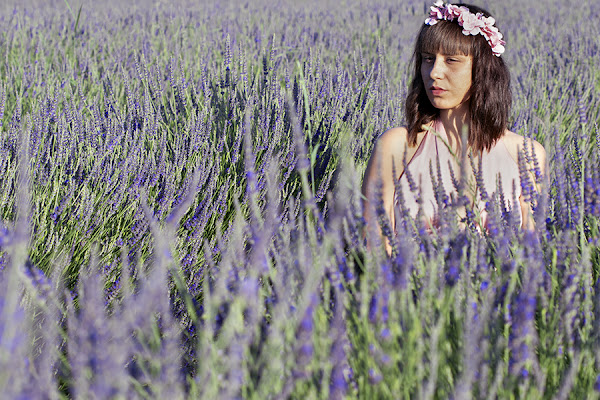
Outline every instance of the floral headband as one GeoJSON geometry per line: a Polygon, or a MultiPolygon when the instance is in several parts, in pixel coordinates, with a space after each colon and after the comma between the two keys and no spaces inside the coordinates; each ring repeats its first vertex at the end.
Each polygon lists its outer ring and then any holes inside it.
{"type": "Polygon", "coordinates": [[[498,57],[505,51],[504,45],[506,42],[502,40],[503,35],[499,32],[498,28],[494,26],[496,20],[492,17],[486,17],[481,13],[473,14],[467,7],[454,5],[447,3],[445,6],[442,0],[437,0],[431,8],[429,17],[425,21],[425,25],[435,25],[440,20],[454,21],[456,19],[459,25],[463,28],[462,33],[465,35],[473,35],[482,34],[485,38],[490,46],[494,55],[498,57]]]}

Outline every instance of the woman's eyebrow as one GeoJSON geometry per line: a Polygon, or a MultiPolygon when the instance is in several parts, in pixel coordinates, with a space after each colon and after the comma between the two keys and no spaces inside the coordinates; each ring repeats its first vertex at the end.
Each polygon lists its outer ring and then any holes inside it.
{"type": "Polygon", "coordinates": [[[468,55],[460,53],[442,53],[443,56],[461,57],[468,57],[468,55]]]}

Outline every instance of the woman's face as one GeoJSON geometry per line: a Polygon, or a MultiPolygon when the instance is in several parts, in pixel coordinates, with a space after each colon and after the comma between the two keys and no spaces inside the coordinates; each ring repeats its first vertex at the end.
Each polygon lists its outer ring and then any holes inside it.
{"type": "Polygon", "coordinates": [[[443,110],[450,110],[459,108],[468,102],[470,95],[470,90],[472,82],[472,56],[422,53],[421,74],[427,95],[432,105],[438,109],[443,110]]]}

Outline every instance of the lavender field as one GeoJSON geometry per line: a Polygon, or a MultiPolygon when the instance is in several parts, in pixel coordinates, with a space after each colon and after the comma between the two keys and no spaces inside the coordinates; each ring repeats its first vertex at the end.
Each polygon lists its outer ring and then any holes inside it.
{"type": "Polygon", "coordinates": [[[534,210],[536,232],[520,231],[513,213],[502,209],[499,196],[489,196],[489,230],[483,233],[449,216],[456,205],[449,199],[439,230],[432,233],[398,209],[400,228],[395,233],[383,217],[380,221],[394,248],[390,258],[382,246],[366,247],[360,188],[366,164],[378,135],[402,123],[414,38],[431,4],[416,0],[273,1],[117,1],[9,0],[0,5],[0,399],[175,399],[186,398],[219,399],[569,399],[600,398],[600,39],[598,1],[537,0],[472,1],[494,14],[507,42],[504,57],[511,70],[514,100],[509,129],[544,144],[549,158],[548,195],[533,192],[529,175],[523,171],[522,190],[534,210]]]}

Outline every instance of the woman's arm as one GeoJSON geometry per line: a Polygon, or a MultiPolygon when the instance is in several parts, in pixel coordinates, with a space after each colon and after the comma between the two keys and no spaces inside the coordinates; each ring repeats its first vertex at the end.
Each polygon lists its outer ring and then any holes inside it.
{"type": "MultiPolygon", "coordinates": [[[[527,163],[531,181],[532,182],[537,193],[541,194],[543,196],[547,196],[548,182],[548,172],[546,152],[543,146],[533,139],[528,145],[533,152],[533,156],[537,162],[537,163],[541,177],[535,177],[535,165],[533,160],[527,163]]],[[[535,222],[533,218],[533,212],[530,203],[526,201],[522,194],[519,199],[520,203],[522,218],[522,228],[531,231],[535,230],[535,222]]]]}
{"type": "MultiPolygon", "coordinates": [[[[394,204],[395,182],[401,175],[404,169],[403,162],[404,154],[407,142],[407,129],[402,128],[393,128],[383,133],[377,140],[366,169],[362,185],[363,203],[363,212],[367,225],[368,232],[367,236],[369,248],[372,244],[371,239],[372,235],[383,236],[377,219],[376,208],[381,204],[393,230],[395,225],[394,212],[394,204]]],[[[386,237],[384,244],[389,255],[391,252],[391,246],[386,237]]]]}

